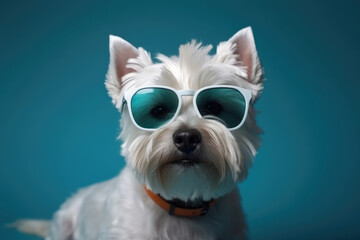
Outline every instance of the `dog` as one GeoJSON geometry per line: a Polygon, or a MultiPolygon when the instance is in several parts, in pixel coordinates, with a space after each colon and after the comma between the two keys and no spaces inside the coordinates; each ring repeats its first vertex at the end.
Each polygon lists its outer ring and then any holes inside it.
{"type": "Polygon", "coordinates": [[[56,213],[51,221],[39,220],[21,220],[11,225],[24,232],[37,235],[49,240],[109,240],[132,239],[246,239],[248,234],[245,217],[237,187],[237,183],[245,179],[260,145],[261,130],[256,123],[254,104],[263,90],[263,69],[258,56],[251,27],[247,27],[239,31],[227,41],[219,43],[214,54],[210,54],[212,46],[193,41],[180,47],[178,56],[168,57],[159,53],[154,63],[149,53],[140,47],[136,48],[122,38],[110,35],[110,62],[105,82],[106,88],[115,106],[121,113],[120,125],[122,130],[118,138],[122,140],[121,152],[126,162],[126,166],[117,177],[82,189],[66,201],[56,213]]]}

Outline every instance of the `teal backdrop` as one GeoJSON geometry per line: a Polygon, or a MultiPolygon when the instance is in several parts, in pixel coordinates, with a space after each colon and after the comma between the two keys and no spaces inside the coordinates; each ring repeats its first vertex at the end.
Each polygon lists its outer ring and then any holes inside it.
{"type": "Polygon", "coordinates": [[[50,218],[64,200],[80,188],[115,176],[125,164],[119,153],[120,142],[115,140],[119,129],[118,122],[120,115],[113,106],[105,90],[104,83],[109,58],[108,45],[109,34],[121,36],[136,46],[142,46],[154,55],[159,52],[169,55],[177,54],[179,45],[194,39],[215,45],[221,41],[226,40],[243,27],[252,26],[259,54],[265,69],[266,82],[262,97],[257,103],[259,124],[264,130],[263,143],[248,179],[239,185],[249,227],[250,239],[360,239],[360,146],[359,109],[360,1],[354,1],[210,1],[201,0],[165,1],[48,1],[2,0],[0,4],[0,209],[0,239],[34,240],[39,238],[20,234],[2,226],[19,218],[50,218]]]}

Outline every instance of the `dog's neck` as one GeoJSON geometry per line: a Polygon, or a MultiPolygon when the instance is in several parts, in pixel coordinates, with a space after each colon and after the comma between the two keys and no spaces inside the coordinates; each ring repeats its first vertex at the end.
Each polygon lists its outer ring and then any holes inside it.
{"type": "Polygon", "coordinates": [[[207,201],[203,201],[202,199],[198,199],[194,201],[185,201],[178,199],[167,200],[163,198],[159,195],[152,192],[148,189],[145,186],[144,188],[150,198],[158,205],[162,208],[166,210],[171,215],[186,217],[190,217],[201,216],[205,215],[208,212],[209,208],[215,204],[215,200],[207,201]]]}

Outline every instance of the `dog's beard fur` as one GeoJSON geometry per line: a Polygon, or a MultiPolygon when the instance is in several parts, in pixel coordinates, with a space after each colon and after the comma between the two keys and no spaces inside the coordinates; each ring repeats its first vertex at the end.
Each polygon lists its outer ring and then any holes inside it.
{"type": "Polygon", "coordinates": [[[203,139],[201,147],[189,156],[184,156],[184,154],[177,150],[171,140],[174,132],[178,129],[188,128],[186,124],[175,122],[156,131],[148,135],[141,135],[136,137],[129,147],[129,156],[130,162],[138,178],[142,182],[153,191],[168,199],[178,198],[184,200],[193,200],[199,198],[206,200],[217,197],[226,193],[232,189],[234,182],[237,178],[237,173],[240,172],[238,160],[242,159],[235,140],[222,124],[212,121],[200,121],[199,126],[195,128],[199,131],[203,139]],[[188,166],[184,166],[175,162],[185,158],[189,158],[197,163],[188,166]]]}
{"type": "Polygon", "coordinates": [[[262,70],[251,34],[250,38],[247,33],[243,37],[242,42],[248,41],[245,51],[235,40],[226,42],[220,43],[214,56],[209,55],[212,46],[203,47],[195,42],[181,46],[179,52],[179,57],[167,57],[163,55],[157,55],[158,63],[153,63],[149,54],[142,48],[136,49],[128,43],[121,39],[114,39],[124,45],[128,44],[128,50],[120,56],[119,48],[115,45],[109,47],[112,53],[106,84],[109,93],[118,109],[122,111],[121,125],[122,131],[119,137],[123,142],[122,149],[122,154],[140,182],[153,191],[170,200],[175,198],[185,201],[200,199],[207,200],[219,197],[229,192],[235,187],[237,182],[244,179],[260,144],[259,135],[261,131],[254,120],[255,114],[253,104],[261,92],[263,85],[262,70]],[[177,89],[197,89],[211,85],[225,85],[239,86],[251,90],[253,94],[253,98],[246,121],[240,129],[231,132],[219,121],[200,118],[196,115],[192,105],[192,97],[183,97],[183,103],[180,114],[174,121],[152,132],[144,131],[135,127],[130,118],[126,104],[122,107],[122,100],[124,92],[139,87],[158,85],[171,87],[177,89]],[[201,146],[190,156],[186,156],[178,150],[173,143],[173,133],[179,129],[195,129],[200,132],[202,139],[201,146]],[[174,163],[187,157],[197,161],[189,166],[174,163]],[[240,52],[250,52],[252,59],[238,59],[240,52]],[[118,57],[129,56],[125,69],[118,69],[124,65],[123,60],[116,61],[118,57]],[[239,60],[248,65],[240,64],[239,60]],[[120,74],[121,71],[128,71],[120,74]]]}

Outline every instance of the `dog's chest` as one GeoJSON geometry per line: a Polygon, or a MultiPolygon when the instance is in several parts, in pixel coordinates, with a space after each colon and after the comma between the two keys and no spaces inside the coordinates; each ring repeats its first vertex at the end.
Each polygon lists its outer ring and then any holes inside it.
{"type": "Polygon", "coordinates": [[[105,215],[106,217],[105,224],[98,233],[104,237],[99,239],[216,239],[216,237],[221,231],[215,220],[205,216],[191,218],[171,216],[165,211],[153,202],[146,194],[141,185],[133,178],[132,174],[129,174],[126,168],[119,178],[119,182],[121,182],[121,186],[117,192],[107,200],[105,204],[106,208],[105,215]]]}

